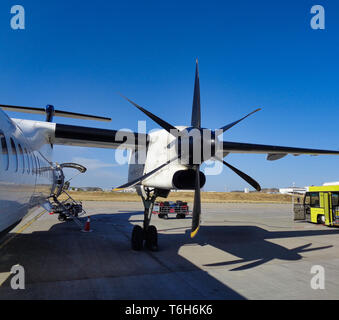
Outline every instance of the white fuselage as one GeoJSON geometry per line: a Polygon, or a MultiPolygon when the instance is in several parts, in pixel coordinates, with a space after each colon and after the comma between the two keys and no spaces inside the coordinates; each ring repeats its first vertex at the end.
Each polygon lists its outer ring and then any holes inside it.
{"type": "Polygon", "coordinates": [[[51,193],[54,183],[54,172],[51,161],[52,147],[39,133],[33,126],[24,134],[20,125],[20,120],[12,120],[0,109],[0,205],[0,233],[19,221],[28,213],[31,208],[44,203],[51,193]]]}

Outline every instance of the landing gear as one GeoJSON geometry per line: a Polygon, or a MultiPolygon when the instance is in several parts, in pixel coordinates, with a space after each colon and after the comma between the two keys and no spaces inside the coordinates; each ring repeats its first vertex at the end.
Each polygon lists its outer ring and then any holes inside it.
{"type": "Polygon", "coordinates": [[[138,251],[142,250],[143,246],[144,237],[144,233],[143,228],[137,225],[133,227],[131,242],[133,250],[138,251]]]}
{"type": "Polygon", "coordinates": [[[62,222],[68,221],[67,220],[67,216],[64,214],[60,213],[58,217],[58,220],[62,222]]]}
{"type": "Polygon", "coordinates": [[[141,187],[137,189],[138,193],[141,197],[144,205],[144,216],[143,227],[137,225],[133,227],[131,242],[132,249],[138,251],[142,250],[145,241],[145,248],[152,251],[158,251],[158,238],[156,226],[150,225],[154,203],[158,196],[167,197],[169,193],[169,190],[155,189],[143,188],[141,187]]]}
{"type": "Polygon", "coordinates": [[[145,235],[145,245],[147,249],[153,251],[157,251],[158,249],[158,239],[157,230],[155,226],[152,225],[148,227],[148,228],[145,235]]]}

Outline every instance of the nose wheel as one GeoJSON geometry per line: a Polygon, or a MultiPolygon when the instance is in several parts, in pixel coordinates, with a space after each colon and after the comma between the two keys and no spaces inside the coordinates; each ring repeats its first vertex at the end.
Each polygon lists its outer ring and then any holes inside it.
{"type": "Polygon", "coordinates": [[[152,225],[148,227],[149,228],[145,231],[141,226],[135,225],[132,232],[131,243],[132,249],[136,251],[141,251],[144,247],[149,250],[152,251],[157,251],[158,249],[158,238],[157,231],[156,227],[152,225]]]}
{"type": "Polygon", "coordinates": [[[158,249],[158,237],[157,230],[155,226],[151,225],[151,227],[150,225],[145,233],[145,245],[148,250],[153,251],[157,251],[158,249]]]}
{"type": "Polygon", "coordinates": [[[169,191],[167,190],[154,189],[152,190],[147,188],[138,194],[141,196],[144,206],[144,216],[143,227],[135,225],[132,232],[131,243],[132,250],[139,251],[145,248],[151,251],[158,251],[158,235],[156,227],[150,224],[154,203],[158,196],[164,197],[168,197],[169,191]]]}
{"type": "Polygon", "coordinates": [[[132,248],[133,250],[138,251],[142,250],[143,246],[144,237],[144,233],[143,228],[137,225],[133,227],[131,242],[132,248]]]}

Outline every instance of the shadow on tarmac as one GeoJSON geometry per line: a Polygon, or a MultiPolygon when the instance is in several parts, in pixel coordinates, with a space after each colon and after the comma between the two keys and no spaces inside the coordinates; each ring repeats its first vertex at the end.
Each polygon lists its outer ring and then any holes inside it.
{"type": "MultiPolygon", "coordinates": [[[[213,288],[210,294],[211,299],[245,299],[243,296],[211,276],[180,255],[178,250],[184,245],[210,245],[238,257],[239,259],[204,265],[211,267],[224,266],[242,263],[246,263],[230,271],[240,271],[256,267],[274,259],[293,261],[302,259],[302,253],[317,250],[322,250],[332,247],[331,245],[313,248],[311,243],[291,249],[272,243],[268,239],[292,238],[327,235],[339,235],[339,230],[326,229],[322,230],[268,231],[258,226],[202,226],[196,238],[190,240],[188,228],[184,233],[158,233],[160,252],[150,252],[145,250],[141,252],[135,252],[130,249],[130,242],[131,232],[135,222],[142,224],[142,219],[135,219],[134,215],[139,215],[144,213],[135,212],[120,212],[112,214],[97,214],[91,215],[91,222],[94,232],[86,234],[81,233],[77,225],[73,222],[57,223],[51,227],[49,231],[37,231],[30,234],[17,234],[15,238],[0,250],[0,273],[9,271],[13,265],[18,264],[24,266],[28,283],[33,283],[88,279],[161,274],[167,274],[175,272],[198,271],[202,272],[201,278],[200,288],[213,288]]],[[[1,286],[10,287],[10,277],[1,286]]],[[[208,289],[205,294],[209,296],[208,289]]]]}

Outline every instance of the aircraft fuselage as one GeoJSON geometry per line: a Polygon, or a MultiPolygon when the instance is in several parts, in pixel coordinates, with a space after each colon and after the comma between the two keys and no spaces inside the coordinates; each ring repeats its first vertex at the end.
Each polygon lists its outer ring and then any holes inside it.
{"type": "Polygon", "coordinates": [[[11,120],[0,108],[0,152],[1,156],[0,161],[0,232],[6,229],[22,219],[29,211],[32,207],[45,203],[53,188],[54,176],[54,170],[51,162],[52,146],[46,142],[32,125],[29,132],[24,133],[20,125],[20,120],[11,120]]]}

